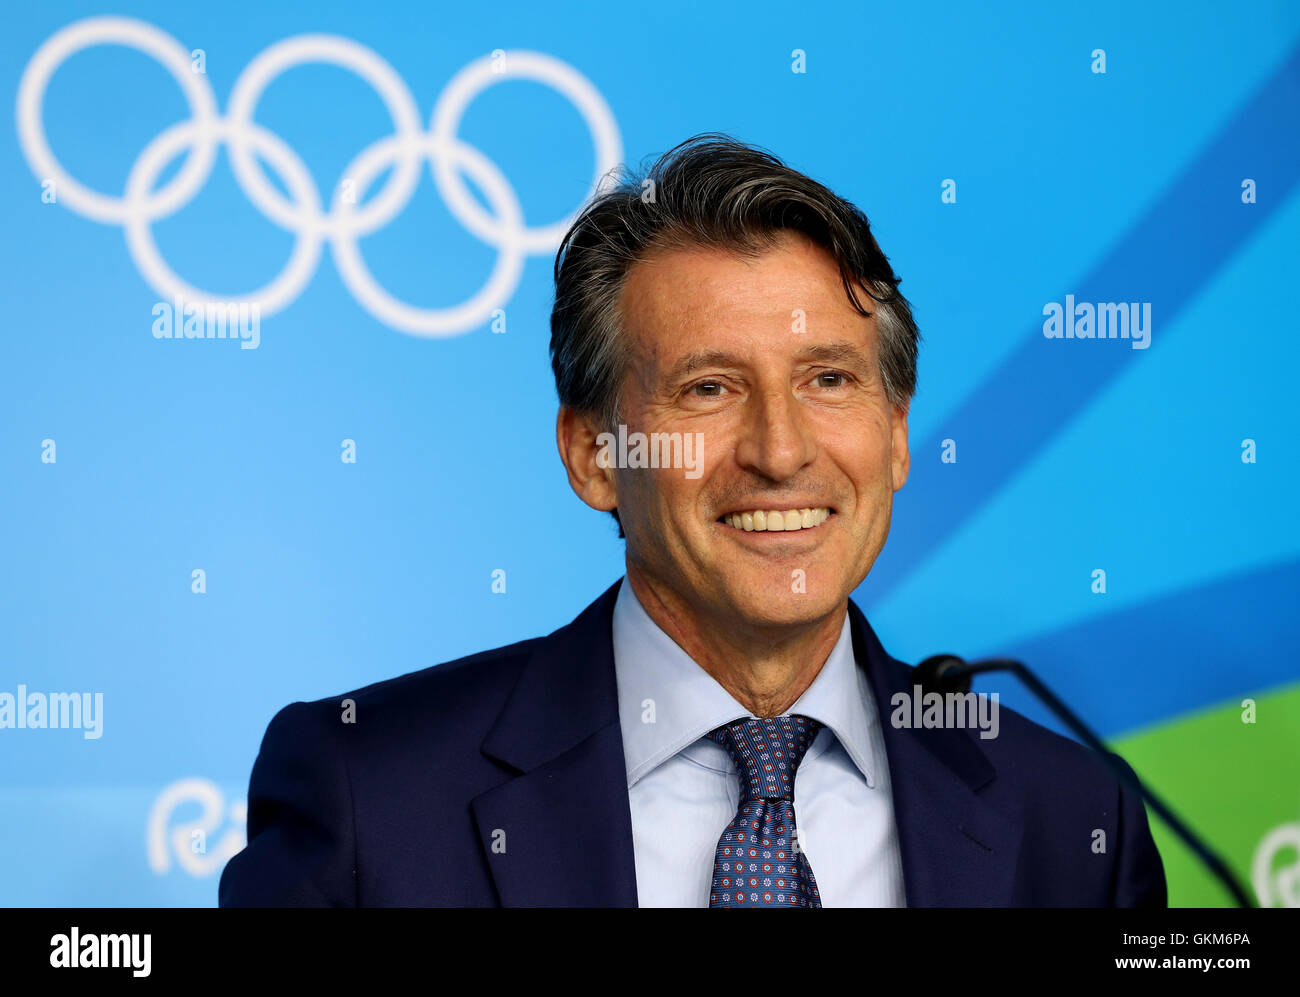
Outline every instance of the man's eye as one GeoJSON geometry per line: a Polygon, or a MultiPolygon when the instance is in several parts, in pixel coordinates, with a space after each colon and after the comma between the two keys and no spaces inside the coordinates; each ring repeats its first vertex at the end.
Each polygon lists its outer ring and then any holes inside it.
{"type": "Polygon", "coordinates": [[[841,386],[845,383],[846,377],[842,372],[827,371],[818,375],[819,386],[831,388],[841,386]]]}
{"type": "Polygon", "coordinates": [[[698,383],[691,388],[693,393],[706,397],[716,397],[720,392],[722,387],[719,382],[706,381],[698,383]]]}

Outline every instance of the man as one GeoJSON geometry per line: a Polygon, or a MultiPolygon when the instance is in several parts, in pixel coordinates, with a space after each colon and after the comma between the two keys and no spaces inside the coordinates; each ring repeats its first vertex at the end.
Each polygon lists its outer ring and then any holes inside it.
{"type": "Polygon", "coordinates": [[[1004,709],[992,739],[966,728],[894,725],[894,697],[913,695],[912,668],[888,656],[850,595],[868,574],[887,537],[893,497],[909,475],[907,415],[916,380],[917,330],[892,270],[859,210],[768,154],[712,134],[674,148],[649,171],[594,199],[575,222],[557,256],[551,354],[561,404],[556,439],[572,488],[587,505],[613,514],[626,541],[626,576],[558,632],[380,683],[334,699],[285,707],[270,724],[250,781],[249,846],[226,866],[219,893],[222,905],[1001,906],[1164,906],[1166,883],[1141,804],[1084,748],[1004,709]]]}

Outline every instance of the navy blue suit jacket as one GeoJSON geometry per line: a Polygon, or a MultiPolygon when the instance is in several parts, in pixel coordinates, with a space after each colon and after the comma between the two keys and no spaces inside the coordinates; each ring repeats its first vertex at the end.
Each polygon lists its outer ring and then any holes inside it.
{"type": "MultiPolygon", "coordinates": [[[[636,906],[637,894],[630,813],[616,692],[611,623],[618,582],[571,623],[551,634],[388,680],[336,698],[288,705],[269,724],[250,780],[247,847],[225,867],[218,892],[221,906],[636,906]],[[342,723],[344,698],[355,702],[355,723],[342,723]]],[[[1087,749],[1003,708],[998,738],[982,739],[971,729],[899,729],[889,723],[891,696],[912,687],[911,667],[887,655],[857,605],[849,604],[856,661],[866,669],[882,718],[908,906],[1165,906],[1165,878],[1142,804],[1087,749]],[[1095,828],[1105,831],[1105,852],[1093,851],[1095,828]]]]}

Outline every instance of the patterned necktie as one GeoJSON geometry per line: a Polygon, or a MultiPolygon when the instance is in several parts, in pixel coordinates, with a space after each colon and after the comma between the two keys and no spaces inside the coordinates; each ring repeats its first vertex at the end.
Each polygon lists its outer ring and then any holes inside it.
{"type": "Polygon", "coordinates": [[[820,896],[813,873],[802,850],[795,847],[796,834],[793,795],[796,769],[823,724],[804,716],[792,715],[770,719],[741,719],[713,730],[707,735],[727,750],[740,773],[740,799],[738,811],[721,836],[716,852],[709,907],[821,907],[820,896]]]}

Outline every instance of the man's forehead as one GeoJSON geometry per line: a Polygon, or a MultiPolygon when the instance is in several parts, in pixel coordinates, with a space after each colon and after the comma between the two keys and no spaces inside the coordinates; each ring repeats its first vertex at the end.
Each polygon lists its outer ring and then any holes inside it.
{"type": "MultiPolygon", "coordinates": [[[[850,303],[836,262],[824,249],[797,233],[787,233],[775,247],[756,255],[697,245],[659,250],[630,268],[620,301],[624,324],[644,359],[662,368],[688,362],[697,367],[708,352],[743,351],[756,334],[769,341],[790,337],[789,351],[804,350],[814,338],[825,348],[832,339],[842,348],[851,341],[868,350],[874,341],[874,321],[863,316],[850,303]]],[[[870,307],[871,299],[861,290],[857,298],[870,307]]]]}
{"type": "Polygon", "coordinates": [[[624,302],[639,310],[662,312],[740,307],[756,302],[769,303],[794,298],[851,308],[842,290],[842,280],[836,261],[826,250],[797,233],[782,233],[772,248],[750,253],[722,247],[690,245],[655,250],[630,268],[624,284],[624,302]]]}

